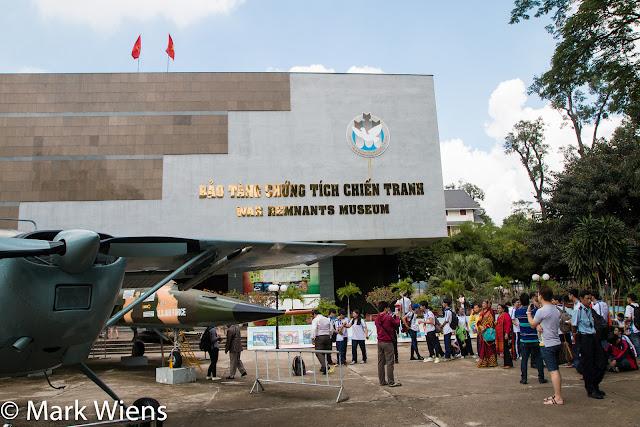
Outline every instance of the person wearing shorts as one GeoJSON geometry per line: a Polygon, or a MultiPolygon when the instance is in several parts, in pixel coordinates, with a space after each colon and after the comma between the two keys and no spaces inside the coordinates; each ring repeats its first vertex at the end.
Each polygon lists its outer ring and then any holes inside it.
{"type": "Polygon", "coordinates": [[[560,317],[557,308],[552,304],[553,292],[550,287],[544,285],[540,287],[538,294],[538,299],[542,306],[535,314],[535,318],[532,314],[533,305],[529,305],[527,309],[527,316],[531,327],[535,328],[540,324],[542,328],[542,334],[544,345],[542,349],[542,357],[551,376],[554,389],[554,394],[544,400],[544,405],[563,405],[564,403],[561,392],[562,381],[557,361],[557,355],[561,347],[561,342],[558,333],[560,317]]]}

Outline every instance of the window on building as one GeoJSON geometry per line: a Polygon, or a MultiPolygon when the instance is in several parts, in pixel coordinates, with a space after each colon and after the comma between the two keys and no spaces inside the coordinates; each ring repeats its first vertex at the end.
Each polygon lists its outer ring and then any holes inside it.
{"type": "Polygon", "coordinates": [[[468,212],[464,209],[461,209],[460,211],[460,215],[466,215],[467,213],[468,212]]]}

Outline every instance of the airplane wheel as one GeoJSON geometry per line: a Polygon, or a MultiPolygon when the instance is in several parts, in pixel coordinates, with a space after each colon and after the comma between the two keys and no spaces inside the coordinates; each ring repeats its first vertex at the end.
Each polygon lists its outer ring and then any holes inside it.
{"type": "MultiPolygon", "coordinates": [[[[163,421],[158,421],[157,418],[163,415],[158,412],[160,406],[158,401],[155,399],[146,397],[144,398],[140,398],[135,401],[132,406],[139,408],[141,412],[139,413],[142,415],[143,408],[147,408],[149,407],[153,408],[153,413],[155,421],[155,426],[162,427],[163,425],[163,421]]],[[[139,423],[135,424],[131,424],[130,426],[141,427],[151,427],[153,422],[147,421],[139,423]]],[[[150,415],[149,409],[146,409],[144,413],[145,417],[150,415]]]]}
{"type": "Polygon", "coordinates": [[[170,357],[171,360],[174,368],[180,368],[182,365],[183,358],[180,352],[176,350],[175,350],[171,352],[170,357]]]}
{"type": "Polygon", "coordinates": [[[145,346],[143,342],[141,341],[136,341],[133,343],[132,352],[132,356],[143,356],[145,351],[145,346]]]}

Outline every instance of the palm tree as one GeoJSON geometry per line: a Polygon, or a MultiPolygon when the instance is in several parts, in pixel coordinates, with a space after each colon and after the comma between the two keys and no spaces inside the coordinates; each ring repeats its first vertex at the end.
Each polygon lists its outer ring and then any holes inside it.
{"type": "Polygon", "coordinates": [[[402,295],[406,294],[410,295],[414,293],[413,280],[409,277],[408,277],[404,279],[404,280],[393,283],[390,286],[391,289],[395,289],[396,290],[402,295]]]}
{"type": "Polygon", "coordinates": [[[437,264],[433,275],[429,278],[429,285],[435,288],[441,285],[443,281],[448,280],[457,281],[463,284],[463,289],[470,290],[490,280],[493,266],[491,260],[480,256],[476,254],[471,254],[464,256],[458,253],[451,253],[444,256],[441,261],[437,264]]]}
{"type": "Polygon", "coordinates": [[[503,289],[512,287],[511,282],[514,280],[510,277],[506,276],[502,277],[499,273],[495,273],[488,282],[488,285],[498,290],[500,297],[501,303],[503,299],[503,289]]]}
{"type": "Polygon", "coordinates": [[[287,290],[279,293],[280,301],[284,303],[285,299],[291,299],[291,310],[293,310],[294,300],[297,300],[303,303],[305,302],[304,295],[300,290],[300,289],[292,285],[287,287],[287,290]]]}
{"type": "Polygon", "coordinates": [[[350,298],[356,295],[361,295],[361,291],[359,287],[354,284],[355,283],[349,282],[348,285],[345,281],[345,286],[340,288],[336,290],[336,294],[341,301],[345,298],[347,298],[348,305],[347,310],[348,313],[351,313],[350,308],[350,298]]]}
{"type": "Polygon", "coordinates": [[[452,304],[453,308],[453,301],[456,301],[455,295],[456,295],[464,291],[464,286],[462,282],[458,280],[452,280],[446,279],[438,286],[437,290],[438,294],[443,295],[450,297],[452,304]]]}

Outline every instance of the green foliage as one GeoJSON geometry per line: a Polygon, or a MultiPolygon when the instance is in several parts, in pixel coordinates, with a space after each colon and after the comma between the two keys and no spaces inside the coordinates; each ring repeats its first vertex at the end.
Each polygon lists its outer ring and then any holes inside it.
{"type": "MultiPolygon", "coordinates": [[[[312,315],[302,314],[300,315],[294,315],[294,325],[307,325],[307,319],[312,315]]],[[[291,325],[291,315],[283,315],[278,317],[278,324],[281,326],[291,325]]],[[[276,318],[270,318],[267,323],[267,326],[276,326],[276,318]]]]}
{"type": "Polygon", "coordinates": [[[512,283],[513,279],[507,276],[505,277],[501,276],[499,273],[495,273],[490,279],[487,283],[487,285],[494,288],[497,292],[499,296],[500,301],[504,300],[505,291],[510,291],[513,287],[512,283]]]}
{"type": "Polygon", "coordinates": [[[461,284],[462,290],[466,289],[469,290],[488,280],[492,272],[492,261],[477,254],[471,254],[464,256],[458,253],[454,253],[446,255],[436,267],[435,272],[428,281],[431,288],[441,288],[446,280],[461,284]]]}
{"type": "Polygon", "coordinates": [[[446,279],[437,286],[436,290],[440,295],[444,295],[450,299],[452,303],[451,307],[455,307],[455,301],[457,300],[457,296],[465,291],[465,287],[461,281],[456,279],[452,280],[446,279]]]}
{"type": "Polygon", "coordinates": [[[423,301],[426,301],[431,306],[433,299],[436,298],[436,295],[432,293],[424,293],[424,294],[412,297],[412,302],[415,303],[419,303],[423,301]]]}
{"type": "Polygon", "coordinates": [[[584,156],[591,147],[583,141],[582,131],[585,125],[593,124],[595,128],[590,145],[597,141],[598,124],[612,113],[623,113],[637,124],[640,117],[640,56],[634,50],[640,37],[640,17],[637,0],[516,0],[511,15],[511,23],[530,18],[529,13],[536,8],[535,17],[553,13],[553,24],[546,27],[558,41],[551,62],[551,69],[542,75],[535,78],[530,90],[547,100],[569,120],[576,134],[579,155],[584,156]]]}
{"type": "Polygon", "coordinates": [[[410,296],[413,294],[414,290],[413,283],[412,285],[413,281],[410,277],[408,277],[403,280],[391,284],[390,287],[393,290],[397,290],[400,295],[404,295],[406,293],[410,296]]]}
{"type": "Polygon", "coordinates": [[[291,309],[293,310],[294,301],[297,300],[303,303],[305,302],[304,293],[300,289],[295,286],[288,286],[287,290],[279,293],[280,302],[284,303],[285,300],[290,299],[291,301],[291,309]]]}
{"type": "Polygon", "coordinates": [[[361,295],[361,289],[353,283],[350,282],[343,287],[336,290],[336,294],[341,301],[347,298],[347,312],[350,313],[350,299],[357,295],[361,295]]]}
{"type": "Polygon", "coordinates": [[[393,290],[389,287],[376,287],[371,291],[367,294],[365,298],[366,302],[373,306],[376,312],[378,312],[378,302],[382,301],[386,301],[390,304],[394,304],[400,297],[399,293],[393,290]]]}
{"type": "Polygon", "coordinates": [[[329,300],[325,298],[320,298],[316,300],[315,301],[316,305],[316,309],[324,316],[328,317],[330,308],[331,309],[335,309],[337,314],[339,307],[336,305],[334,300],[329,300]]]}

